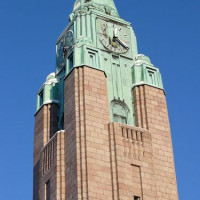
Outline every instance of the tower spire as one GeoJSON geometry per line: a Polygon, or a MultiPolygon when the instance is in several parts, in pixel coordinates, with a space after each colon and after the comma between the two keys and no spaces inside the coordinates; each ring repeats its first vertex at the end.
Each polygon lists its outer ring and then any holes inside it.
{"type": "Polygon", "coordinates": [[[104,12],[107,14],[119,17],[117,9],[113,0],[76,0],[74,5],[73,12],[74,13],[78,11],[83,10],[86,8],[88,9],[92,9],[104,12]]]}

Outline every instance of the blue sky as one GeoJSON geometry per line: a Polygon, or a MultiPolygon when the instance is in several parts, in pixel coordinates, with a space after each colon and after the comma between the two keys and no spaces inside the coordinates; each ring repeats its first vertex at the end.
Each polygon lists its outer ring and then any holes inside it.
{"type": "MultiPolygon", "coordinates": [[[[25,200],[32,199],[32,164],[33,146],[34,116],[36,104],[36,93],[44,81],[47,75],[55,69],[55,43],[57,38],[68,22],[68,16],[71,12],[74,0],[0,0],[0,61],[1,77],[0,81],[1,89],[0,134],[1,132],[0,147],[0,199],[11,200],[25,200]]],[[[199,20],[200,22],[200,1],[198,0],[123,0],[115,0],[115,2],[121,17],[131,22],[137,36],[139,53],[142,53],[150,57],[155,66],[159,67],[163,77],[164,86],[166,91],[173,141],[176,168],[180,200],[196,199],[200,194],[200,147],[200,133],[199,129],[200,119],[199,115],[200,111],[199,99],[200,95],[199,81],[200,67],[199,63],[200,29],[199,20]]]]}

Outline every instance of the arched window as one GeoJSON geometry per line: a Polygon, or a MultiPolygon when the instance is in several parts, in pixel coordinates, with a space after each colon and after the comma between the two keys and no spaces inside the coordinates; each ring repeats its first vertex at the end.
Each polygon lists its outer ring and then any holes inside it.
{"type": "Polygon", "coordinates": [[[123,101],[117,100],[113,100],[111,103],[112,107],[113,121],[116,122],[127,124],[128,124],[128,119],[129,111],[128,107],[123,101]]]}

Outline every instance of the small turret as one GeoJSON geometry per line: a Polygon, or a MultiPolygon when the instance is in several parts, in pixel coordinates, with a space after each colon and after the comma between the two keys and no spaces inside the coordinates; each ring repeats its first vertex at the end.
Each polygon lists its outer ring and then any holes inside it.
{"type": "Polygon", "coordinates": [[[55,76],[55,73],[52,73],[47,76],[46,81],[43,85],[41,89],[39,91],[37,97],[37,112],[44,104],[59,103],[58,99],[57,84],[58,82],[55,76]]]}
{"type": "Polygon", "coordinates": [[[152,64],[150,58],[142,54],[139,54],[135,56],[135,58],[134,65],[132,69],[132,73],[133,87],[140,85],[148,85],[153,86],[158,88],[163,89],[163,85],[161,75],[158,68],[157,68],[152,64]]]}

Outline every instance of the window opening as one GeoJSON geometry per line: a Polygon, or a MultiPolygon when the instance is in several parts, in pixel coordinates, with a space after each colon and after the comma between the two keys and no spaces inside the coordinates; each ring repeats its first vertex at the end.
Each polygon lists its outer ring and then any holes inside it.
{"type": "Polygon", "coordinates": [[[127,124],[127,120],[126,117],[114,114],[114,121],[117,122],[127,124]]]}
{"type": "Polygon", "coordinates": [[[73,55],[72,53],[69,57],[69,71],[71,71],[73,67],[73,63],[74,65],[73,60],[73,55]]]}
{"type": "Polygon", "coordinates": [[[93,67],[94,65],[94,56],[92,55],[90,55],[90,62],[93,67]]]}
{"type": "Polygon", "coordinates": [[[92,67],[96,67],[96,57],[95,53],[91,52],[89,52],[89,63],[92,67]]]}
{"type": "Polygon", "coordinates": [[[134,200],[140,200],[140,197],[138,196],[134,196],[134,200]]]}
{"type": "Polygon", "coordinates": [[[50,181],[49,179],[46,183],[46,200],[50,200],[50,181]]]}
{"type": "Polygon", "coordinates": [[[148,79],[150,83],[150,84],[155,85],[156,85],[156,75],[154,70],[149,70],[147,71],[148,73],[148,79]]]}
{"type": "Polygon", "coordinates": [[[60,127],[63,131],[64,129],[64,113],[62,113],[62,116],[60,124],[60,127]]]}
{"type": "Polygon", "coordinates": [[[44,94],[43,89],[39,94],[39,103],[41,107],[43,104],[44,98],[44,94]]]}
{"type": "Polygon", "coordinates": [[[128,117],[129,111],[128,107],[123,101],[117,100],[116,99],[111,102],[112,110],[112,117],[114,122],[122,123],[124,124],[128,124],[128,117]]]}
{"type": "Polygon", "coordinates": [[[149,77],[150,77],[151,84],[153,84],[153,77],[152,73],[149,73],[149,77]]]}

